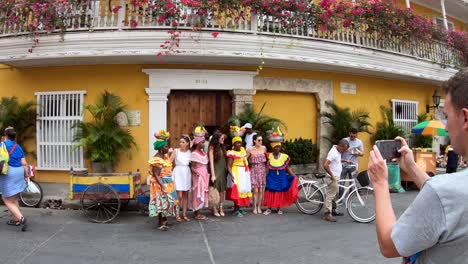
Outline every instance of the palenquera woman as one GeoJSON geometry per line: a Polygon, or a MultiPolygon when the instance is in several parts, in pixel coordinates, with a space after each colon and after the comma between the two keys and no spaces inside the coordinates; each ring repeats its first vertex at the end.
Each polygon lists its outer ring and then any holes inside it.
{"type": "Polygon", "coordinates": [[[291,159],[287,154],[281,152],[281,143],[279,140],[276,142],[271,142],[271,146],[273,149],[273,153],[268,153],[267,160],[267,167],[268,171],[266,179],[266,183],[264,203],[268,208],[264,213],[266,215],[270,214],[272,208],[277,209],[277,214],[283,214],[282,208],[290,206],[297,200],[298,196],[297,178],[292,171],[289,166],[291,159]]]}
{"type": "Polygon", "coordinates": [[[241,209],[241,207],[246,207],[250,205],[250,197],[252,197],[251,189],[251,185],[250,172],[247,159],[247,154],[245,150],[242,146],[242,140],[240,136],[236,136],[232,139],[233,149],[227,152],[228,162],[228,169],[229,175],[227,183],[228,188],[226,195],[228,199],[234,202],[235,209],[234,216],[241,217],[246,214],[246,211],[241,209]]]}
{"type": "Polygon", "coordinates": [[[168,149],[167,140],[169,136],[168,132],[161,130],[155,134],[156,140],[153,145],[154,149],[158,152],[149,160],[151,174],[150,185],[150,192],[149,215],[151,217],[158,217],[158,230],[165,231],[169,229],[167,217],[170,216],[175,216],[178,209],[177,204],[177,197],[175,187],[172,178],[172,168],[173,164],[168,155],[168,149]]]}

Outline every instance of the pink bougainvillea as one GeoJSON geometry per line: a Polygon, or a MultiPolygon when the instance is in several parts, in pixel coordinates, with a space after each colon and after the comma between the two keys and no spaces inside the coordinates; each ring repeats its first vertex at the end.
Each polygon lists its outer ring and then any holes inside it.
{"type": "MultiPolygon", "coordinates": [[[[190,25],[193,31],[198,31],[204,27],[207,19],[220,18],[222,13],[228,15],[236,22],[246,19],[252,15],[268,16],[280,23],[285,32],[291,31],[299,28],[305,28],[323,32],[331,32],[343,28],[374,36],[382,43],[396,41],[410,45],[415,42],[440,41],[446,42],[447,46],[456,50],[462,54],[465,64],[468,65],[468,37],[466,32],[458,31],[445,32],[434,26],[432,20],[420,15],[415,14],[411,9],[401,9],[396,6],[395,1],[385,0],[358,0],[353,3],[347,0],[322,0],[315,4],[309,0],[158,0],[154,1],[144,0],[131,0],[126,2],[134,8],[157,10],[151,14],[159,25],[164,25],[173,29],[168,32],[170,38],[160,45],[161,51],[159,56],[183,52],[179,50],[181,37],[184,31],[179,30],[180,22],[184,22],[184,26],[190,25]],[[188,9],[192,9],[190,13],[183,12],[188,9]]],[[[84,14],[76,14],[77,6],[84,6],[89,5],[91,0],[0,0],[0,24],[24,29],[33,35],[33,43],[30,52],[39,44],[38,36],[52,32],[64,33],[67,28],[73,28],[79,26],[80,17],[84,14]]],[[[140,26],[138,20],[134,17],[127,17],[124,22],[132,28],[140,26]]],[[[109,7],[109,11],[117,14],[122,10],[122,6],[109,7]]],[[[219,32],[211,32],[212,37],[217,39],[219,32]]],[[[87,23],[91,24],[90,18],[87,23]]]]}

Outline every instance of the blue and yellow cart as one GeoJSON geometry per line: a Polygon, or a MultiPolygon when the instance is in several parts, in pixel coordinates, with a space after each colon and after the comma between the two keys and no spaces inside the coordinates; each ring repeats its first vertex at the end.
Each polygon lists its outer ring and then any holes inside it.
{"type": "Polygon", "coordinates": [[[80,200],[81,207],[85,215],[92,221],[98,223],[107,223],[112,221],[119,213],[123,205],[127,204],[130,200],[135,199],[142,193],[141,182],[141,176],[139,172],[135,173],[82,173],[72,171],[70,178],[70,200],[80,200]]]}

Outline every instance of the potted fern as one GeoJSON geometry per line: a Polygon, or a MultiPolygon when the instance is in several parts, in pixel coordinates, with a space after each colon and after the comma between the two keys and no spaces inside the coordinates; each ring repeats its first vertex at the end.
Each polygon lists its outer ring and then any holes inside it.
{"type": "Polygon", "coordinates": [[[117,115],[122,112],[126,113],[127,109],[120,97],[106,91],[98,98],[96,104],[84,107],[92,115],[92,121],[88,122],[80,122],[75,126],[78,130],[74,139],[77,144],[85,149],[86,156],[90,161],[94,172],[105,173],[111,173],[115,164],[121,154],[126,153],[128,156],[131,148],[136,146],[134,139],[129,130],[122,127],[118,124],[117,115]]]}

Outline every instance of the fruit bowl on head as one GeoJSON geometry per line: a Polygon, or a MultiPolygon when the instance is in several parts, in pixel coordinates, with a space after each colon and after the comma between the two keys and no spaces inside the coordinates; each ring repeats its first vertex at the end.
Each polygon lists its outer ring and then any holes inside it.
{"type": "Polygon", "coordinates": [[[236,136],[240,136],[241,138],[244,134],[244,132],[242,131],[234,131],[236,132],[231,132],[231,135],[235,137],[236,136]]]}
{"type": "Polygon", "coordinates": [[[193,135],[197,137],[205,137],[206,133],[207,132],[193,132],[193,135]]]}
{"type": "Polygon", "coordinates": [[[284,139],[284,137],[282,136],[268,136],[269,141],[272,142],[282,142],[284,139]]]}

